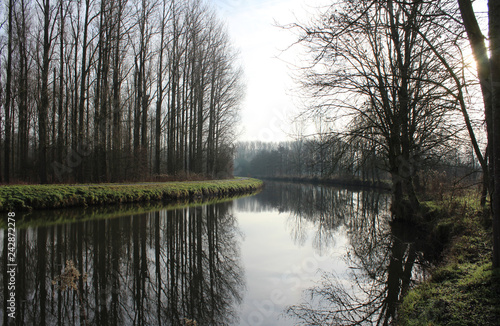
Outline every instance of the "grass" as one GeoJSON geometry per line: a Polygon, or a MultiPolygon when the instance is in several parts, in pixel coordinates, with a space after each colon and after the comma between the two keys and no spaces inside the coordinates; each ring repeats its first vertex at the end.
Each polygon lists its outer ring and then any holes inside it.
{"type": "Polygon", "coordinates": [[[432,272],[431,278],[410,291],[403,300],[399,310],[398,325],[409,326],[424,325],[428,326],[447,325],[498,325],[500,318],[500,271],[492,268],[491,260],[492,242],[491,220],[485,219],[481,207],[472,195],[466,195],[457,199],[426,203],[432,217],[429,222],[433,225],[433,232],[437,241],[444,242],[443,262],[432,272]]]}
{"type": "Polygon", "coordinates": [[[85,207],[93,205],[109,205],[125,203],[160,201],[174,202],[181,200],[230,196],[253,191],[262,187],[262,181],[254,179],[232,179],[228,180],[195,181],[177,182],[122,184],[59,185],[26,185],[0,186],[0,211],[23,211],[69,207],[85,207]]]}
{"type": "MultiPolygon", "coordinates": [[[[124,216],[144,214],[158,211],[173,210],[189,207],[195,207],[231,201],[238,198],[249,195],[254,194],[260,190],[252,192],[248,192],[239,195],[221,198],[212,197],[201,200],[182,200],[174,202],[170,202],[166,204],[162,202],[130,203],[108,206],[94,206],[82,208],[59,209],[56,214],[51,210],[41,210],[20,212],[16,214],[16,228],[21,229],[32,227],[48,226],[62,224],[77,222],[83,222],[93,220],[118,218],[124,216]]],[[[0,229],[7,227],[7,219],[0,220],[0,229]]]]}

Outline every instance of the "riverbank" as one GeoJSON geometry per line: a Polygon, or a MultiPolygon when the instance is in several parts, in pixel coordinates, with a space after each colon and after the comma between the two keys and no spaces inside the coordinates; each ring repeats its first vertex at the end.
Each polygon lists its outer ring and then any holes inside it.
{"type": "Polygon", "coordinates": [[[282,176],[283,177],[273,177],[257,176],[261,179],[275,181],[288,182],[307,183],[324,185],[333,186],[338,186],[346,188],[366,188],[387,191],[391,190],[391,185],[389,182],[379,181],[363,180],[354,178],[330,177],[332,178],[310,177],[282,176]]]}
{"type": "Polygon", "coordinates": [[[103,184],[57,185],[26,185],[4,186],[0,187],[0,211],[21,211],[70,207],[84,207],[94,205],[110,205],[124,203],[159,201],[174,202],[179,200],[209,198],[232,196],[255,191],[263,186],[263,182],[257,179],[245,178],[235,178],[237,179],[202,181],[170,182],[160,183],[103,184]]]}
{"type": "Polygon", "coordinates": [[[500,270],[493,270],[491,262],[492,246],[492,236],[491,219],[485,219],[477,197],[466,196],[447,201],[425,203],[431,211],[432,218],[429,222],[436,243],[444,248],[442,256],[442,261],[431,273],[430,278],[407,293],[403,300],[398,313],[398,325],[406,326],[415,325],[497,325],[500,317],[500,270]]]}
{"type": "MultiPolygon", "coordinates": [[[[40,210],[22,211],[16,213],[16,229],[25,229],[31,227],[45,227],[76,222],[83,222],[97,220],[106,220],[133,215],[142,215],[154,212],[163,211],[168,211],[182,209],[189,207],[198,207],[208,205],[219,204],[235,200],[242,197],[251,196],[260,192],[261,188],[256,190],[232,196],[227,196],[222,198],[205,198],[193,200],[188,199],[165,203],[161,201],[142,202],[134,203],[121,203],[117,205],[99,205],[83,207],[59,208],[56,213],[52,210],[40,210]]],[[[0,229],[7,229],[7,219],[0,220],[0,229]]]]}

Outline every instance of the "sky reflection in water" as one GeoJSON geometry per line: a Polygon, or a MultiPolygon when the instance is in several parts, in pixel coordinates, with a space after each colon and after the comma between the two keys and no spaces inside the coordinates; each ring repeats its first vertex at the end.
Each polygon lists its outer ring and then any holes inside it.
{"type": "MultiPolygon", "coordinates": [[[[268,183],[264,191],[255,196],[210,205],[127,215],[113,218],[17,229],[17,257],[18,261],[17,290],[18,324],[29,325],[80,324],[80,304],[76,292],[59,292],[51,283],[60,273],[66,260],[73,260],[80,271],[89,275],[86,281],[79,281],[85,311],[90,324],[112,325],[181,325],[188,319],[197,321],[199,325],[250,325],[345,324],[365,319],[367,326],[376,320],[391,321],[394,303],[411,283],[410,278],[420,278],[421,274],[415,264],[422,259],[418,246],[413,244],[415,237],[389,223],[389,195],[371,191],[356,191],[308,185],[268,183]],[[338,303],[360,309],[343,312],[338,303]]],[[[5,303],[5,268],[2,268],[1,299],[5,303]]],[[[2,230],[1,253],[5,260],[5,230],[2,230]]],[[[68,214],[61,210],[50,214],[68,214]]],[[[1,320],[6,321],[3,307],[1,320]]]]}

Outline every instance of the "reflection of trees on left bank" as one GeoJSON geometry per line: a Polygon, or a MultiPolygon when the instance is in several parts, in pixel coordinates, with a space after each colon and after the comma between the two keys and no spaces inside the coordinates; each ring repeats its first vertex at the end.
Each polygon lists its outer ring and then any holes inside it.
{"type": "MultiPolygon", "coordinates": [[[[120,218],[18,230],[17,237],[17,312],[16,325],[57,325],[80,324],[81,319],[78,298],[74,291],[60,292],[52,286],[51,281],[59,275],[66,260],[73,260],[80,272],[89,274],[86,282],[80,279],[79,284],[83,297],[83,303],[90,325],[182,325],[184,318],[197,321],[198,325],[229,325],[237,321],[234,305],[242,300],[243,278],[239,252],[239,235],[235,218],[230,214],[231,202],[214,205],[151,213],[120,218]]],[[[2,302],[5,302],[5,290],[6,270],[2,268],[2,302]]],[[[6,261],[5,244],[2,250],[2,261],[6,261]]],[[[4,325],[7,320],[4,305],[3,309],[4,325]]]]}

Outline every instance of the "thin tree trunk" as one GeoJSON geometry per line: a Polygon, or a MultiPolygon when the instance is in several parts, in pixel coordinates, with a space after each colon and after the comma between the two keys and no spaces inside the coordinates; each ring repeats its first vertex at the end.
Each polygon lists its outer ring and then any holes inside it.
{"type": "Polygon", "coordinates": [[[41,100],[38,112],[39,126],[39,177],[40,183],[44,184],[48,182],[47,173],[47,118],[49,102],[48,86],[49,70],[49,56],[51,43],[50,36],[50,0],[45,0],[43,4],[44,8],[44,22],[43,45],[43,53],[41,77],[41,100]]]}
{"type": "Polygon", "coordinates": [[[60,55],[59,88],[58,110],[57,139],[57,146],[56,161],[62,161],[63,143],[63,139],[64,135],[63,130],[63,118],[62,120],[63,112],[64,90],[64,26],[64,19],[63,6],[64,2],[62,0],[60,3],[60,55]]]}
{"type": "Polygon", "coordinates": [[[161,159],[160,161],[161,145],[161,117],[163,97],[163,60],[164,46],[166,18],[166,0],[163,3],[163,8],[161,26],[160,47],[158,68],[157,81],[157,99],[156,106],[155,129],[155,153],[154,174],[159,175],[160,173],[160,167],[161,159]]]}
{"type": "Polygon", "coordinates": [[[5,138],[4,167],[4,172],[5,182],[8,183],[10,182],[10,171],[11,141],[11,119],[10,115],[11,111],[12,85],[12,51],[13,53],[12,44],[12,36],[13,4],[13,0],[9,0],[8,11],[9,9],[8,18],[8,34],[7,57],[6,86],[5,84],[6,89],[5,112],[5,138]]]}
{"type": "Polygon", "coordinates": [[[27,47],[26,28],[25,5],[23,0],[21,2],[21,19],[17,23],[18,29],[19,63],[20,66],[19,81],[19,152],[20,178],[24,181],[27,177],[28,147],[29,142],[28,135],[28,122],[27,118],[28,110],[28,62],[27,47]]]}
{"type": "MultiPolygon", "coordinates": [[[[87,74],[88,70],[87,63],[87,51],[88,45],[87,43],[88,35],[89,13],[90,7],[90,0],[85,0],[85,13],[83,27],[82,53],[81,66],[80,89],[78,109],[78,131],[76,135],[72,135],[76,138],[76,145],[77,149],[81,151],[83,146],[84,138],[84,119],[85,105],[87,86],[87,74]]],[[[77,169],[77,180],[83,183],[84,179],[84,164],[81,164],[77,169]]],[[[75,48],[75,59],[78,51],[77,52],[75,48]]],[[[76,84],[76,78],[75,81],[76,84]]]]}

